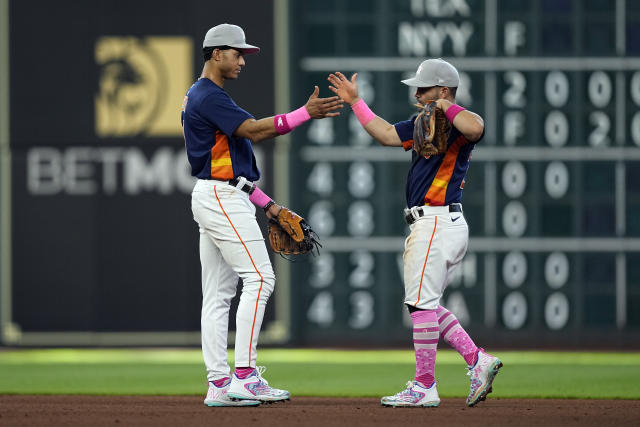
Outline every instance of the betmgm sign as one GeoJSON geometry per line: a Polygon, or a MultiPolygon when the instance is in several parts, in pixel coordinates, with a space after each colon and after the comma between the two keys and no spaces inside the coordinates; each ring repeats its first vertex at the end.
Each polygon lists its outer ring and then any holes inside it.
{"type": "Polygon", "coordinates": [[[133,195],[146,191],[170,194],[177,190],[188,194],[193,186],[182,142],[182,132],[179,118],[180,103],[193,78],[192,40],[188,37],[160,37],[104,36],[96,39],[94,57],[99,70],[94,99],[95,133],[99,139],[117,139],[132,138],[136,140],[133,146],[124,147],[113,144],[94,146],[48,147],[36,146],[27,151],[27,189],[30,195],[52,195],[56,194],[83,195],[123,193],[133,195]],[[144,153],[138,141],[169,137],[175,139],[176,145],[156,148],[152,153],[144,153]]]}
{"type": "Polygon", "coordinates": [[[105,36],[98,39],[95,45],[95,60],[100,68],[98,92],[95,96],[95,132],[100,137],[127,137],[141,135],[157,137],[167,137],[181,135],[181,130],[178,111],[185,92],[192,82],[192,40],[187,37],[144,37],[146,38],[105,36]]]}

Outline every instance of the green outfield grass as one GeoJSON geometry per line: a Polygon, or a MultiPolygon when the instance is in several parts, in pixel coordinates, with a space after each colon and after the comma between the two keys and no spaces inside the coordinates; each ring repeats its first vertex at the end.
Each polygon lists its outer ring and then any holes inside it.
{"type": "MultiPolygon", "coordinates": [[[[192,349],[181,350],[83,349],[53,349],[49,350],[0,350],[0,394],[202,395],[206,390],[204,369],[200,351],[192,349]]],[[[511,351],[496,351],[505,365],[495,381],[493,397],[510,398],[578,398],[601,399],[640,399],[640,353],[517,352],[511,351]]],[[[295,349],[267,349],[259,351],[259,364],[268,368],[264,376],[276,387],[289,389],[294,396],[377,397],[399,391],[414,374],[413,352],[403,350],[365,351],[295,349]]],[[[440,397],[465,397],[468,392],[468,380],[464,361],[454,351],[440,350],[437,357],[436,375],[440,397]]],[[[231,364],[234,355],[230,352],[231,364]]]]}

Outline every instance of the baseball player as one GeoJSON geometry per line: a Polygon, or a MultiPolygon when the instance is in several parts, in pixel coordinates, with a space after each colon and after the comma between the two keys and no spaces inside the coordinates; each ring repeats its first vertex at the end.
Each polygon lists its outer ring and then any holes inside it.
{"type": "Polygon", "coordinates": [[[237,78],[245,64],[244,55],[260,52],[260,48],[246,43],[244,31],[237,25],[222,24],[209,29],[203,41],[204,66],[200,78],[189,89],[184,99],[181,116],[187,154],[193,176],[198,178],[192,193],[192,211],[200,233],[199,251],[202,268],[202,286],[203,298],[201,318],[202,348],[209,386],[204,403],[209,406],[254,406],[261,402],[289,400],[289,391],[272,388],[262,376],[265,368],[256,366],[256,349],[266,304],[273,290],[275,279],[262,234],[255,217],[256,206],[264,208],[269,217],[275,216],[280,208],[253,183],[261,177],[252,148],[253,143],[285,134],[310,119],[337,116],[343,102],[337,97],[319,98],[317,86],[306,104],[295,111],[258,120],[237,105],[223,89],[225,80],[237,78]],[[243,285],[236,318],[235,371],[231,376],[227,358],[227,340],[230,303],[236,292],[238,277],[242,277],[243,285]]]}
{"type": "MultiPolygon", "coordinates": [[[[502,364],[499,359],[478,348],[451,312],[442,307],[439,303],[452,272],[461,261],[466,252],[468,244],[468,227],[464,217],[461,202],[464,180],[473,148],[484,137],[484,122],[480,116],[454,103],[459,80],[458,71],[443,59],[429,59],[421,63],[414,78],[401,81],[406,85],[416,87],[415,98],[422,106],[434,100],[452,125],[444,153],[427,157],[418,155],[414,148],[406,184],[406,201],[405,218],[411,230],[405,242],[404,269],[405,302],[412,317],[416,367],[415,380],[408,383],[406,389],[392,396],[382,397],[381,402],[383,406],[437,407],[440,401],[434,379],[437,344],[440,336],[463,356],[468,365],[468,374],[471,378],[470,391],[466,403],[471,406],[486,398],[491,389],[492,382],[502,364]]],[[[340,71],[329,75],[330,89],[350,105],[364,129],[382,145],[413,149],[414,118],[391,125],[374,114],[358,94],[357,73],[349,81],[340,71]]]]}

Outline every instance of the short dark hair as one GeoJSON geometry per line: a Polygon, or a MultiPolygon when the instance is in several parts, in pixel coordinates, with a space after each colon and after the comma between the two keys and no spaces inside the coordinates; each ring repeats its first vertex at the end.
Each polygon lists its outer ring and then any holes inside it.
{"type": "Polygon", "coordinates": [[[203,47],[203,57],[205,62],[211,59],[213,50],[217,49],[222,50],[235,49],[231,47],[225,45],[223,46],[213,46],[203,47]]]}

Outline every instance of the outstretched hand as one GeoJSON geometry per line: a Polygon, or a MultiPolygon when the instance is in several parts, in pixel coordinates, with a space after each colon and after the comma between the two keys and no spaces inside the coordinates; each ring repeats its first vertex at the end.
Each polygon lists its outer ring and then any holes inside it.
{"type": "Polygon", "coordinates": [[[341,114],[335,110],[343,108],[343,100],[336,96],[328,98],[318,98],[319,90],[318,86],[315,86],[314,91],[305,105],[307,111],[311,118],[318,119],[329,117],[334,117],[341,114]]]}
{"type": "Polygon", "coordinates": [[[333,85],[328,88],[337,95],[344,101],[352,105],[359,100],[357,81],[357,73],[353,74],[350,81],[340,72],[336,72],[329,75],[328,80],[333,85]]]}

